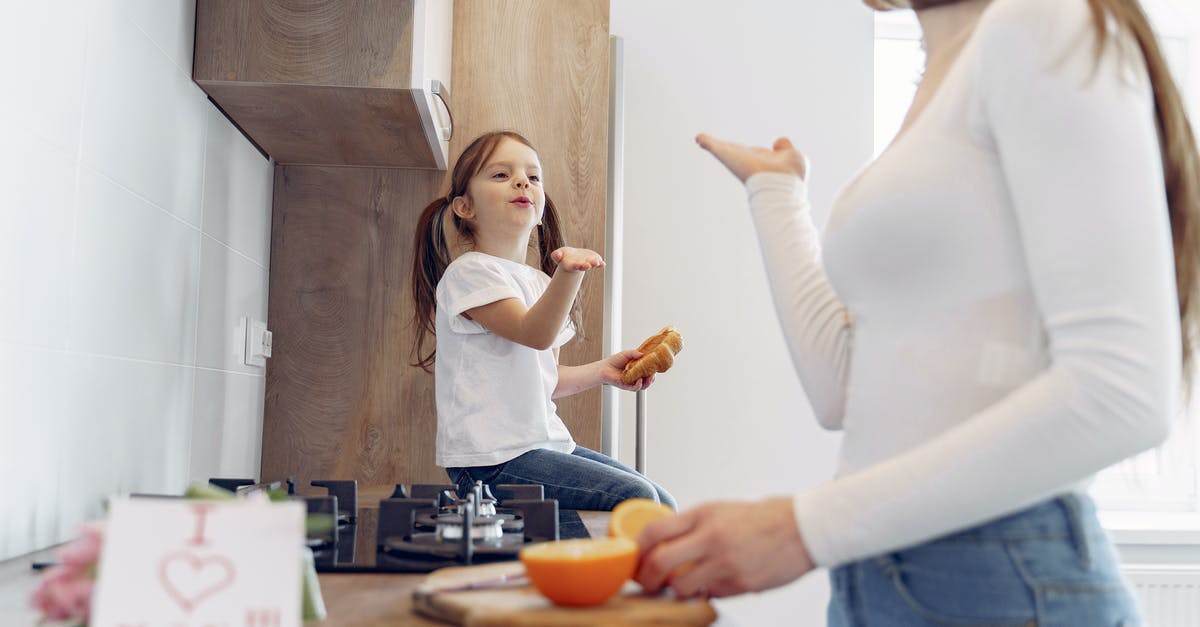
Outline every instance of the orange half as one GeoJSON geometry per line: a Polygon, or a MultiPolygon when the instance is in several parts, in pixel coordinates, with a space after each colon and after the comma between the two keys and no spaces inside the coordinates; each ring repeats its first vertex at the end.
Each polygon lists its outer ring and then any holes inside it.
{"type": "Polygon", "coordinates": [[[591,606],[603,603],[616,594],[635,572],[638,556],[638,547],[634,541],[623,538],[605,538],[601,539],[576,539],[535,544],[520,550],[519,555],[529,578],[540,592],[556,604],[567,606],[591,606]]]}
{"type": "Polygon", "coordinates": [[[647,524],[655,520],[669,516],[675,515],[675,511],[668,506],[650,499],[635,498],[623,501],[613,509],[610,518],[608,530],[608,536],[635,540],[647,524]]]}

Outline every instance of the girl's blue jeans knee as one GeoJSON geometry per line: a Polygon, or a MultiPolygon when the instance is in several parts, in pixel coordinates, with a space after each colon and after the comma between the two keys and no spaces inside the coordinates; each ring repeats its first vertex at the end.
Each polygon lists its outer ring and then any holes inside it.
{"type": "Polygon", "coordinates": [[[902,627],[919,625],[1057,627],[1138,625],[1140,620],[1134,598],[1120,575],[1116,553],[1098,521],[1090,498],[1070,493],[1000,519],[907,549],[843,565],[830,572],[832,595],[828,610],[829,627],[889,625],[902,627]]]}
{"type": "Polygon", "coordinates": [[[535,449],[509,461],[495,466],[446,468],[449,478],[461,487],[481,481],[488,485],[503,484],[539,484],[544,486],[546,498],[558,500],[561,509],[610,510],[622,501],[631,498],[645,498],[655,500],[676,508],[676,502],[668,492],[636,471],[606,456],[577,445],[574,452],[569,454],[541,449],[535,449]]]}

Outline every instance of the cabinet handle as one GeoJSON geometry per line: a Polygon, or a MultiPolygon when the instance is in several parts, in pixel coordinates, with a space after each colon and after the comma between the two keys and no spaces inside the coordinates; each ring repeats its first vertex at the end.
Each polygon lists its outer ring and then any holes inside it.
{"type": "Polygon", "coordinates": [[[448,141],[452,138],[454,126],[454,119],[448,101],[450,95],[448,87],[444,85],[441,81],[435,79],[431,80],[430,92],[440,100],[446,113],[450,123],[449,127],[441,129],[447,131],[443,140],[448,141]]]}

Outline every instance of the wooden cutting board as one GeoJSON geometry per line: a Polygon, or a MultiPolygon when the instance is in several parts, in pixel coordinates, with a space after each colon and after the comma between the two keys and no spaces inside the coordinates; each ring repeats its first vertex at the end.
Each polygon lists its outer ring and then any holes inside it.
{"type": "Polygon", "coordinates": [[[557,607],[530,585],[521,582],[482,589],[462,590],[466,586],[487,582],[492,583],[524,575],[524,567],[519,561],[476,566],[443,568],[430,574],[413,592],[413,609],[420,614],[459,625],[474,627],[548,626],[670,624],[681,625],[708,625],[716,620],[715,610],[707,600],[678,600],[668,594],[653,596],[644,595],[636,583],[628,582],[620,594],[602,605],[584,608],[557,607]]]}

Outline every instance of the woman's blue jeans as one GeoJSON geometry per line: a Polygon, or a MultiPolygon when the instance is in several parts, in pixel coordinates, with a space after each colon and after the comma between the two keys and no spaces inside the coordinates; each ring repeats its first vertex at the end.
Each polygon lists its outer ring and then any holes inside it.
{"type": "Polygon", "coordinates": [[[676,502],[668,492],[636,471],[604,455],[577,445],[573,453],[569,454],[542,449],[535,449],[504,463],[494,466],[468,467],[452,467],[446,469],[449,479],[461,487],[471,485],[478,480],[488,485],[501,484],[542,484],[545,498],[558,500],[560,509],[610,510],[622,501],[631,498],[644,498],[662,502],[677,510],[676,502]]]}
{"type": "Polygon", "coordinates": [[[1083,495],[1071,494],[1050,500],[1014,514],[912,548],[843,565],[831,572],[832,597],[828,609],[828,626],[835,627],[944,625],[955,626],[1028,627],[1122,626],[1140,624],[1136,601],[1120,575],[1116,553],[1098,522],[1091,499],[1083,495]]]}

